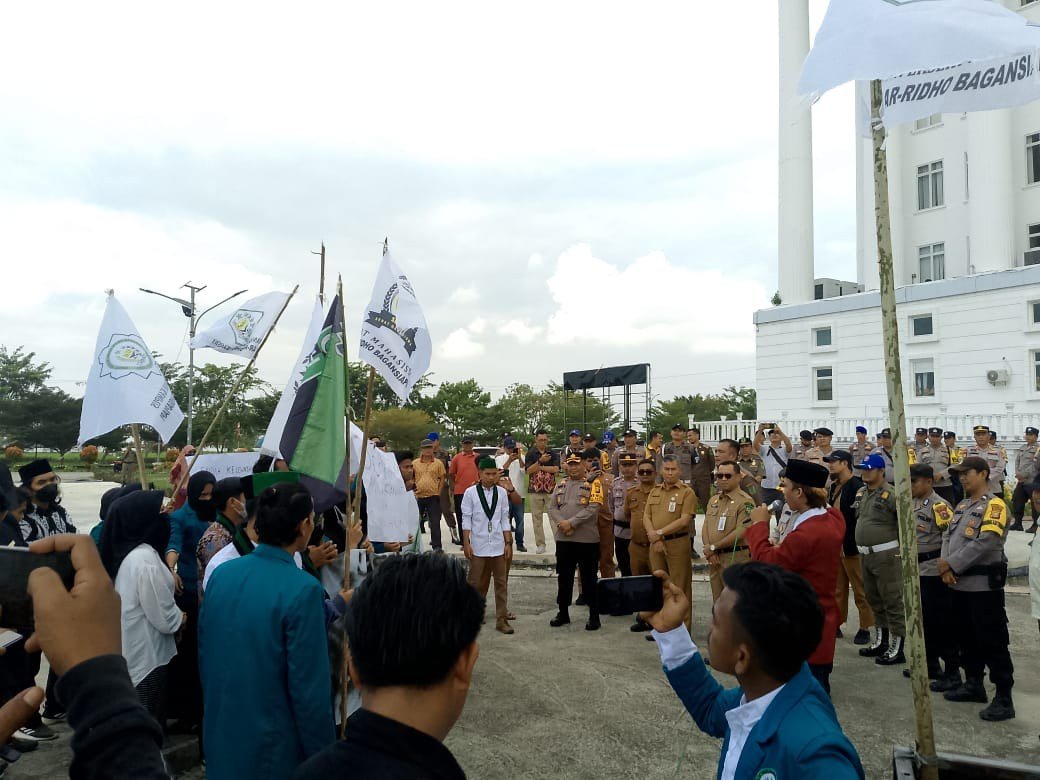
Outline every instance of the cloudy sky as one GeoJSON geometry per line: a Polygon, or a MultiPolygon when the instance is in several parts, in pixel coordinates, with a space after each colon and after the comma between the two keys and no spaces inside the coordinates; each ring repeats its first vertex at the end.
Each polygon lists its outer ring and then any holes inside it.
{"type": "MultiPolygon", "coordinates": [[[[344,275],[350,329],[355,334],[374,279],[384,235],[424,305],[433,337],[435,381],[474,377],[495,393],[517,379],[540,387],[568,370],[650,361],[656,397],[755,383],[753,310],[766,307],[776,287],[777,19],[773,3],[622,3],[186,3],[175,6],[112,4],[12,4],[0,20],[0,251],[6,304],[0,311],[0,344],[29,348],[53,365],[56,385],[80,395],[109,287],[114,288],[153,351],[187,362],[186,321],[175,305],[137,291],[142,285],[179,296],[184,282],[209,285],[198,300],[204,307],[237,290],[302,289],[257,363],[264,378],[281,388],[300,344],[318,282],[317,248],[326,241],[330,276],[344,275]]],[[[847,87],[827,95],[814,109],[817,276],[855,277],[855,183],[852,93],[847,87]]],[[[825,0],[812,0],[813,31],[823,18],[825,0]]],[[[197,360],[228,361],[205,350],[197,360]]]]}

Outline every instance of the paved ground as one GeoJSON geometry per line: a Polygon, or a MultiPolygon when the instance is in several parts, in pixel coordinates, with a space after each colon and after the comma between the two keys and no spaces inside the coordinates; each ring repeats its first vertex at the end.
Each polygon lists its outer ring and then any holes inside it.
{"type": "MultiPolygon", "coordinates": [[[[549,571],[533,568],[514,572],[510,580],[511,607],[518,615],[515,635],[507,637],[492,631],[490,622],[481,636],[481,654],[467,708],[447,742],[471,778],[698,778],[713,777],[721,743],[698,732],[663,678],[655,646],[628,631],[629,619],[605,618],[601,632],[584,632],[580,608],[574,609],[575,624],[554,630],[547,625],[554,611],[555,583],[549,571]]],[[[1030,617],[1028,590],[1020,579],[1010,586],[1007,600],[1016,670],[1015,702],[1019,717],[1001,724],[988,724],[976,717],[981,705],[955,704],[932,698],[939,749],[1040,764],[1040,683],[1037,623],[1030,617]]],[[[891,745],[913,742],[913,711],[909,686],[898,668],[882,668],[859,656],[848,638],[839,641],[832,686],[835,703],[844,728],[856,745],[870,778],[890,777],[891,745]]],[[[62,739],[28,755],[7,774],[11,779],[63,777],[67,771],[67,734],[62,739]]],[[[696,641],[704,643],[711,595],[706,581],[700,577],[694,584],[696,641]]],[[[182,777],[200,780],[205,773],[198,768],[182,777]]],[[[69,495],[70,510],[79,502],[69,495]]]]}

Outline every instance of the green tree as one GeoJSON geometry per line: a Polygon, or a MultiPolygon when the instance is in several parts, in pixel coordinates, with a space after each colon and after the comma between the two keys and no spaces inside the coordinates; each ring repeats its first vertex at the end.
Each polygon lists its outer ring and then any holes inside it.
{"type": "Polygon", "coordinates": [[[65,454],[75,446],[78,435],[82,400],[73,398],[63,391],[43,386],[30,395],[5,404],[5,427],[10,437],[22,443],[24,449],[33,448],[53,449],[59,453],[63,459],[65,454]]]}
{"type": "Polygon", "coordinates": [[[46,383],[52,371],[48,363],[37,361],[35,352],[25,352],[23,347],[19,346],[12,351],[0,345],[0,441],[16,439],[24,435],[28,424],[28,410],[23,408],[26,403],[30,403],[37,394],[46,389],[46,383]]]}
{"type": "Polygon", "coordinates": [[[677,423],[687,424],[689,415],[694,415],[694,420],[719,420],[724,416],[728,419],[736,419],[738,412],[746,419],[754,419],[756,412],[756,391],[752,388],[730,386],[725,388],[722,394],[697,395],[681,395],[667,401],[658,402],[652,409],[648,421],[648,430],[657,430],[665,432],[677,423]]]}
{"type": "Polygon", "coordinates": [[[485,429],[489,427],[489,408],[491,404],[490,394],[484,391],[474,378],[457,382],[445,382],[440,384],[435,394],[422,398],[419,402],[419,407],[433,417],[447,432],[452,444],[457,445],[464,434],[486,434],[485,429]]]}
{"type": "Polygon", "coordinates": [[[726,400],[729,419],[734,419],[739,412],[744,419],[755,419],[757,415],[757,391],[753,388],[729,386],[724,388],[722,398],[726,400]]]}
{"type": "MultiPolygon", "coordinates": [[[[370,371],[367,363],[357,362],[348,362],[349,394],[352,418],[363,418],[366,403],[367,385],[370,371]]],[[[373,410],[399,408],[402,404],[396,394],[382,377],[376,372],[373,387],[373,410]]],[[[424,391],[432,387],[429,374],[421,376],[413,388],[405,406],[420,408],[424,391]]]]}
{"type": "Polygon", "coordinates": [[[372,434],[380,436],[392,450],[401,449],[413,450],[418,457],[419,444],[436,424],[432,417],[423,410],[409,408],[391,408],[374,411],[372,415],[370,430],[372,434]]]}

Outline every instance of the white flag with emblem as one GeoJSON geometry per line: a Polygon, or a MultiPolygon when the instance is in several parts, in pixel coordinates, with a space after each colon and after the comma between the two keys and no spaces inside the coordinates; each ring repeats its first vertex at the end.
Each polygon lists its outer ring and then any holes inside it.
{"type": "Polygon", "coordinates": [[[165,442],[171,439],[184,418],[171,390],[156,361],[123,307],[110,292],[98,337],[83,399],[78,446],[123,425],[137,423],[151,426],[165,442]]]}
{"type": "Polygon", "coordinates": [[[407,401],[412,388],[429,367],[432,354],[432,342],[423,312],[411,284],[388,252],[384,251],[372,296],[362,320],[359,356],[361,361],[374,367],[403,402],[407,401]]]}
{"type": "Polygon", "coordinates": [[[252,358],[290,297],[290,293],[271,292],[246,301],[220,320],[217,324],[192,338],[191,345],[194,349],[210,348],[229,354],[252,358]]]}

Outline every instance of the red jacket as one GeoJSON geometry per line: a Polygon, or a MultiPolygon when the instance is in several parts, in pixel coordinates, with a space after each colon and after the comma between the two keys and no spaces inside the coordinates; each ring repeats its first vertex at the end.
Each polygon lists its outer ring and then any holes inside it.
{"type": "Polygon", "coordinates": [[[809,664],[833,664],[836,636],[839,620],[835,591],[845,528],[844,519],[838,510],[828,506],[826,514],[809,518],[787,535],[781,545],[773,546],[768,539],[769,523],[757,523],[747,528],[746,537],[753,559],[777,565],[802,576],[810,583],[816,592],[824,613],[824,621],[820,643],[808,660],[809,664]]]}

